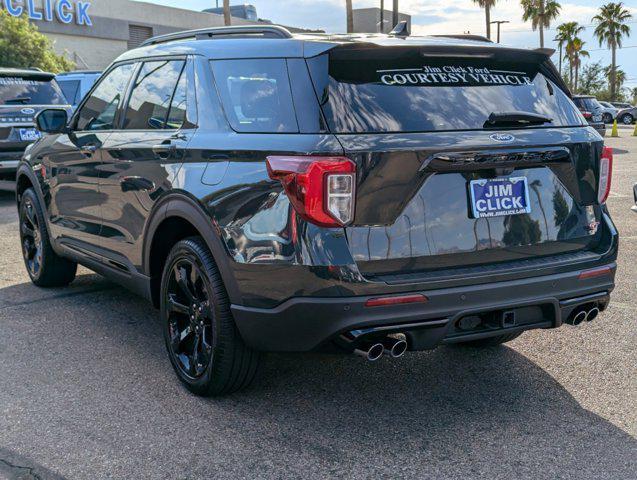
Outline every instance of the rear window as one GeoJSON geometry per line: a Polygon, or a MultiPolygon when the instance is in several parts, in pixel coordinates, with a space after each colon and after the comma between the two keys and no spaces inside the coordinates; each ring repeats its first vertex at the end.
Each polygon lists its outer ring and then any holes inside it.
{"type": "Polygon", "coordinates": [[[253,133],[295,133],[299,131],[294,109],[286,61],[282,59],[248,59],[246,60],[220,60],[211,62],[215,80],[223,106],[231,126],[236,132],[253,133]]]}
{"type": "Polygon", "coordinates": [[[580,98],[575,98],[575,103],[581,108],[585,110],[596,110],[602,108],[602,106],[595,98],[589,97],[580,98]]]}
{"type": "Polygon", "coordinates": [[[63,92],[65,97],[71,105],[75,105],[79,103],[80,97],[80,90],[81,80],[57,80],[58,83],[63,92]]]}
{"type": "Polygon", "coordinates": [[[445,58],[424,56],[416,49],[357,50],[353,49],[336,49],[327,54],[308,60],[308,64],[315,87],[330,129],[336,133],[397,132],[421,132],[483,129],[491,113],[501,113],[519,111],[541,115],[553,121],[543,126],[583,126],[583,119],[565,94],[556,86],[540,73],[538,65],[499,62],[493,59],[445,56],[445,58]]]}
{"type": "Polygon", "coordinates": [[[66,105],[68,103],[62,91],[54,80],[48,81],[19,77],[4,76],[0,76],[0,105],[66,105]]]}

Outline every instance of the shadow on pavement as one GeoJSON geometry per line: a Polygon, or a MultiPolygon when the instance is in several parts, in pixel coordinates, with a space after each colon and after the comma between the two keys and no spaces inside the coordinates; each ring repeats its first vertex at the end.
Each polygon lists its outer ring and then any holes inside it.
{"type": "MultiPolygon", "coordinates": [[[[163,460],[179,466],[174,445],[186,440],[216,447],[215,468],[237,455],[250,455],[236,468],[259,468],[260,475],[319,477],[369,477],[374,475],[434,477],[543,478],[633,478],[637,467],[637,441],[618,427],[582,407],[553,377],[510,347],[480,349],[443,347],[432,352],[410,354],[398,361],[384,359],[372,365],[353,356],[270,354],[252,389],[223,399],[201,399],[188,394],[177,382],[167,360],[156,312],[143,300],[105,281],[96,280],[100,291],[86,293],[81,304],[64,302],[65,317],[55,329],[40,323],[50,337],[47,362],[56,362],[56,351],[73,351],[74,363],[65,365],[66,375],[58,378],[53,367],[47,381],[60,389],[75,376],[87,382],[84,400],[92,411],[103,409],[109,420],[95,425],[107,439],[110,431],[120,440],[100,443],[100,455],[109,457],[113,463],[129,461],[116,452],[133,447],[140,430],[153,448],[146,453],[160,465],[163,460]],[[82,339],[99,338],[100,342],[82,347],[82,339]],[[162,412],[148,420],[143,415],[148,411],[162,412]],[[96,370],[100,372],[98,380],[91,376],[96,370]],[[226,443],[232,454],[221,449],[226,443]]],[[[0,290],[0,297],[20,298],[33,291],[32,285],[21,284],[0,290]]],[[[188,456],[193,472],[207,472],[211,456],[188,456]]],[[[65,425],[83,421],[67,419],[67,412],[59,413],[65,425]]],[[[64,409],[63,404],[46,407],[64,409]]]]}

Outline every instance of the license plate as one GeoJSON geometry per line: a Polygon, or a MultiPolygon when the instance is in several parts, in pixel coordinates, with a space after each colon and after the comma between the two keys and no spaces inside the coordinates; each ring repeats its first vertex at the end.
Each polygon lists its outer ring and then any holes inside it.
{"type": "Polygon", "coordinates": [[[23,128],[19,129],[19,135],[21,140],[24,141],[28,141],[32,142],[37,140],[39,139],[41,135],[39,131],[33,128],[23,128]]]}
{"type": "Polygon", "coordinates": [[[526,177],[512,177],[508,178],[501,178],[474,180],[470,182],[470,193],[473,218],[483,218],[522,214],[531,212],[529,197],[528,182],[526,177]]]}

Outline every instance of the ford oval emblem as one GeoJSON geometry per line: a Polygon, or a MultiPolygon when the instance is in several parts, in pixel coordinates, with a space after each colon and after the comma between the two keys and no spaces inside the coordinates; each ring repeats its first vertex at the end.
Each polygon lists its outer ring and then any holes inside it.
{"type": "Polygon", "coordinates": [[[21,108],[21,113],[25,115],[33,115],[35,112],[36,111],[32,108],[23,108],[22,110],[21,108]]]}
{"type": "Polygon", "coordinates": [[[510,134],[501,133],[497,133],[490,136],[491,140],[501,143],[510,143],[516,140],[514,136],[510,134]]]}

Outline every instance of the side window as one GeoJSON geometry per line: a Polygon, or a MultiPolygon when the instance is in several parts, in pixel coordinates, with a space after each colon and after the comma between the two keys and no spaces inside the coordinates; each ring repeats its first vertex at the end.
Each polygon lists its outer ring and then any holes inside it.
{"type": "Polygon", "coordinates": [[[295,133],[299,131],[293,104],[286,62],[284,59],[249,59],[247,60],[224,60],[212,61],[212,68],[223,106],[231,126],[236,132],[257,133],[295,133]]]}
{"type": "Polygon", "coordinates": [[[135,130],[162,129],[166,128],[166,122],[178,81],[184,66],[185,61],[157,61],[144,63],[135,82],[124,118],[124,129],[135,130]]]}
{"type": "Polygon", "coordinates": [[[187,110],[187,74],[185,69],[181,76],[173,97],[171,104],[167,122],[166,123],[166,128],[171,129],[179,129],[183,127],[186,122],[187,110]]]}
{"type": "Polygon", "coordinates": [[[134,68],[134,64],[125,64],[117,67],[104,77],[88,99],[84,104],[78,116],[76,127],[79,131],[86,130],[108,130],[113,129],[115,116],[125,94],[128,83],[132,75],[134,68]]]}

